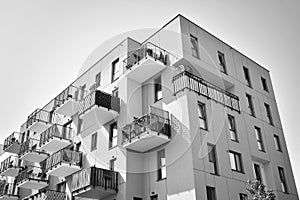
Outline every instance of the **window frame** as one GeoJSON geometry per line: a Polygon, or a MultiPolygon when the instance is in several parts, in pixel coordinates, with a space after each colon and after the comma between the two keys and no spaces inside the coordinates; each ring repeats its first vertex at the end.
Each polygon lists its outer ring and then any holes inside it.
{"type": "Polygon", "coordinates": [[[282,152],[282,148],[279,135],[274,134],[273,139],[274,137],[275,148],[277,151],[282,152]]]}
{"type": "Polygon", "coordinates": [[[249,68],[248,68],[244,66],[243,67],[244,77],[247,83],[247,86],[251,88],[252,88],[252,84],[250,72],[249,68]]]}
{"type": "Polygon", "coordinates": [[[285,174],[284,168],[279,166],[278,167],[278,173],[281,186],[282,190],[284,193],[288,193],[288,189],[287,180],[285,174]]]}
{"type": "Polygon", "coordinates": [[[225,55],[223,52],[219,51],[217,51],[218,55],[219,67],[220,65],[220,71],[225,74],[227,74],[227,69],[225,55]]]}
{"type": "Polygon", "coordinates": [[[97,138],[98,140],[97,134],[98,136],[97,132],[96,132],[92,134],[91,139],[91,152],[95,151],[96,149],[97,151],[97,138]]]}
{"type": "Polygon", "coordinates": [[[198,40],[199,39],[195,36],[191,34],[190,35],[191,48],[192,56],[199,59],[200,58],[199,55],[198,40]]]}
{"type": "Polygon", "coordinates": [[[228,114],[228,122],[230,137],[231,141],[238,142],[239,142],[237,132],[235,117],[232,115],[228,114]],[[234,134],[234,138],[233,136],[234,134]]]}
{"type": "Polygon", "coordinates": [[[206,192],[207,200],[217,200],[216,192],[216,188],[211,186],[206,186],[206,192]]]}
{"type": "Polygon", "coordinates": [[[198,102],[198,113],[199,123],[200,123],[199,125],[200,129],[207,130],[208,130],[207,116],[206,111],[206,107],[205,103],[203,103],[199,101],[198,102]],[[203,125],[204,127],[201,126],[203,125]]]}
{"type": "Polygon", "coordinates": [[[216,149],[216,145],[209,143],[207,143],[208,155],[208,161],[213,164],[214,169],[214,173],[212,174],[216,175],[219,175],[218,165],[217,154],[216,149]]]}
{"type": "Polygon", "coordinates": [[[109,149],[111,149],[117,146],[118,146],[118,126],[116,121],[112,123],[109,126],[109,146],[108,144],[109,149]],[[117,134],[115,136],[114,134],[114,130],[116,130],[117,134]],[[114,144],[113,146],[115,140],[116,142],[115,146],[114,144]]]}
{"type": "Polygon", "coordinates": [[[115,171],[115,164],[116,158],[112,158],[111,160],[110,158],[109,164],[109,168],[111,171],[115,171]]]}
{"type": "Polygon", "coordinates": [[[229,150],[229,155],[231,170],[236,172],[243,173],[244,173],[244,169],[243,165],[242,154],[231,150],[229,150]],[[235,166],[232,166],[232,162],[231,158],[232,159],[231,155],[233,155],[234,163],[235,166]]]}
{"type": "Polygon", "coordinates": [[[119,58],[115,59],[112,63],[111,74],[111,83],[112,83],[118,79],[120,75],[120,67],[119,58]],[[119,70],[116,70],[117,69],[119,70]]]}
{"type": "Polygon", "coordinates": [[[151,195],[150,198],[152,200],[158,200],[158,194],[154,194],[156,195],[151,195]]]}
{"type": "Polygon", "coordinates": [[[166,166],[167,166],[166,162],[166,158],[165,149],[160,149],[162,150],[157,151],[157,181],[163,180],[167,178],[167,174],[166,171],[167,173],[166,166]],[[163,165],[162,160],[163,159],[165,159],[165,163],[163,165]],[[163,175],[163,169],[165,172],[165,178],[163,175]]]}
{"type": "Polygon", "coordinates": [[[113,88],[112,95],[113,96],[118,98],[119,96],[119,89],[117,86],[114,90],[113,88]]]}
{"type": "Polygon", "coordinates": [[[266,113],[268,121],[269,124],[273,126],[274,126],[274,123],[271,110],[270,105],[266,103],[264,103],[266,113]]]}
{"type": "Polygon", "coordinates": [[[254,174],[257,181],[260,181],[262,183],[263,182],[263,178],[260,165],[256,163],[253,163],[254,174]]]}
{"type": "Polygon", "coordinates": [[[162,89],[162,79],[160,74],[158,77],[154,78],[154,102],[158,102],[159,101],[163,98],[162,89]],[[159,95],[161,92],[161,97],[159,97],[159,95]]]}
{"type": "Polygon", "coordinates": [[[101,72],[100,72],[96,74],[95,77],[95,88],[98,88],[101,84],[101,72]]]}
{"type": "Polygon", "coordinates": [[[250,111],[250,115],[254,117],[255,117],[255,111],[253,102],[252,95],[251,95],[247,93],[246,94],[247,101],[248,103],[248,107],[250,111]]]}
{"type": "Polygon", "coordinates": [[[266,78],[262,77],[261,76],[261,81],[264,92],[265,91],[269,93],[269,89],[266,78]]]}
{"type": "Polygon", "coordinates": [[[261,129],[260,127],[256,126],[254,126],[255,135],[257,143],[258,149],[260,151],[265,152],[265,148],[262,134],[261,129]]]}

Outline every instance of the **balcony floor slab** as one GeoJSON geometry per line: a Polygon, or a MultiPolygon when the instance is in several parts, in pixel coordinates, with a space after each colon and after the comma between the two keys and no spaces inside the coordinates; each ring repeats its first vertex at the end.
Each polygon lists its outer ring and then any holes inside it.
{"type": "Polygon", "coordinates": [[[47,186],[48,186],[48,182],[44,181],[33,180],[31,179],[27,179],[23,181],[17,184],[19,185],[16,186],[23,188],[31,189],[36,190],[42,189],[43,188],[47,186]]]}
{"type": "Polygon", "coordinates": [[[59,177],[66,177],[80,170],[81,168],[80,166],[64,163],[62,163],[58,165],[47,172],[48,175],[51,175],[59,177]]]}
{"type": "Polygon", "coordinates": [[[79,111],[79,102],[74,100],[75,99],[70,99],[68,100],[63,104],[58,107],[55,111],[57,113],[65,116],[69,116],[69,117],[73,115],[79,111]]]}
{"type": "Polygon", "coordinates": [[[38,163],[44,160],[48,157],[48,154],[46,153],[34,151],[29,151],[27,152],[23,155],[20,157],[20,159],[25,160],[31,162],[36,162],[38,163]]]}
{"type": "Polygon", "coordinates": [[[48,139],[50,140],[41,145],[40,149],[43,150],[45,150],[51,152],[56,152],[70,145],[71,144],[70,140],[68,140],[56,137],[52,137],[54,138],[48,139]]]}
{"type": "Polygon", "coordinates": [[[16,177],[18,175],[20,168],[16,167],[11,167],[9,168],[3,172],[2,171],[1,176],[3,176],[16,177]]]}

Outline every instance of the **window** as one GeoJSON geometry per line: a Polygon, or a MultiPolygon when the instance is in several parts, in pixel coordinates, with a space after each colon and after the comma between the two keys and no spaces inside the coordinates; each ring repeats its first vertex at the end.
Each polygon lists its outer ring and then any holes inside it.
{"type": "Polygon", "coordinates": [[[165,179],[167,177],[166,172],[166,162],[165,151],[164,149],[159,151],[158,151],[157,155],[158,171],[157,176],[159,177],[156,179],[160,180],[165,179]]]}
{"type": "Polygon", "coordinates": [[[244,66],[243,65],[244,76],[248,86],[251,88],[252,86],[250,76],[249,69],[244,66]]]}
{"type": "Polygon", "coordinates": [[[253,103],[252,96],[250,94],[246,94],[246,96],[248,103],[248,107],[251,115],[255,117],[255,113],[253,103]]]}
{"type": "Polygon", "coordinates": [[[217,158],[216,154],[216,150],[215,145],[207,143],[209,144],[207,144],[208,148],[208,156],[209,162],[213,164],[213,174],[217,174],[216,175],[218,174],[217,158]]]}
{"type": "Polygon", "coordinates": [[[79,118],[78,117],[77,131],[77,135],[81,132],[82,124],[83,123],[83,119],[79,118]]]}
{"type": "Polygon", "coordinates": [[[158,195],[157,194],[155,195],[150,196],[150,200],[158,200],[158,195]]]}
{"type": "Polygon", "coordinates": [[[268,120],[270,125],[274,125],[273,122],[271,111],[269,104],[265,103],[264,102],[265,107],[268,120]]]}
{"type": "Polygon", "coordinates": [[[192,55],[197,58],[199,58],[198,42],[198,41],[197,37],[196,37],[192,35],[190,35],[190,40],[192,47],[191,46],[192,55]]]}
{"type": "Polygon", "coordinates": [[[86,84],[85,84],[81,86],[80,87],[80,100],[81,100],[85,97],[86,91],[86,84]]]}
{"type": "Polygon", "coordinates": [[[97,75],[96,73],[95,80],[95,86],[96,88],[100,86],[101,84],[101,73],[100,71],[97,75]]]}
{"type": "Polygon", "coordinates": [[[117,146],[117,138],[118,132],[117,123],[115,122],[110,125],[109,138],[109,148],[111,148],[117,146]]]}
{"type": "Polygon", "coordinates": [[[118,93],[118,88],[116,88],[112,91],[112,95],[115,97],[118,97],[119,91],[118,93]]]}
{"type": "Polygon", "coordinates": [[[281,152],[282,150],[279,136],[278,135],[274,135],[274,141],[276,150],[281,152]]]}
{"type": "Polygon", "coordinates": [[[110,160],[109,165],[109,169],[112,171],[116,171],[114,170],[115,168],[115,164],[116,158],[114,158],[110,160]]]}
{"type": "Polygon", "coordinates": [[[281,184],[282,190],[284,193],[288,193],[288,191],[286,179],[285,175],[284,170],[282,167],[278,167],[278,171],[281,184]]]}
{"type": "Polygon", "coordinates": [[[160,76],[154,79],[154,99],[155,97],[154,101],[156,102],[160,100],[161,98],[162,100],[162,89],[161,80],[161,76],[160,76]]]}
{"type": "Polygon", "coordinates": [[[215,188],[210,186],[206,186],[207,200],[216,200],[216,193],[215,188]]]}
{"type": "Polygon", "coordinates": [[[92,133],[91,142],[91,151],[93,151],[97,149],[97,132],[93,134],[92,133]]]}
{"type": "Polygon", "coordinates": [[[254,127],[255,131],[256,138],[258,147],[259,150],[264,152],[264,146],[262,137],[261,133],[261,129],[258,127],[254,127]]]}
{"type": "Polygon", "coordinates": [[[261,80],[263,88],[264,91],[269,92],[267,82],[265,78],[261,77],[261,80]]]}
{"type": "Polygon", "coordinates": [[[133,200],[142,200],[142,198],[140,197],[133,197],[133,200]]]}
{"type": "Polygon", "coordinates": [[[229,153],[231,168],[234,172],[235,171],[243,173],[242,159],[241,154],[233,151],[229,151],[229,153]]]}
{"type": "Polygon", "coordinates": [[[198,111],[200,126],[201,129],[207,130],[207,120],[206,115],[205,104],[200,102],[198,102],[198,111]]]}
{"type": "Polygon", "coordinates": [[[254,171],[255,179],[261,182],[262,182],[262,178],[261,169],[259,164],[254,163],[253,165],[254,171]]]}
{"type": "Polygon", "coordinates": [[[226,66],[225,57],[225,56],[222,52],[218,51],[218,58],[220,67],[220,71],[226,74],[227,74],[226,66]]]}
{"type": "Polygon", "coordinates": [[[66,190],[66,182],[64,181],[65,182],[58,183],[56,186],[56,191],[61,192],[65,192],[66,190]]]}
{"type": "Polygon", "coordinates": [[[75,147],[75,151],[79,152],[81,147],[81,142],[78,142],[75,147]]]}
{"type": "Polygon", "coordinates": [[[239,194],[240,200],[248,200],[248,198],[246,194],[241,193],[239,194]]]}
{"type": "Polygon", "coordinates": [[[113,82],[119,78],[119,58],[118,58],[114,61],[113,61],[112,65],[112,69],[111,82],[113,82]]]}
{"type": "Polygon", "coordinates": [[[228,122],[229,126],[230,138],[232,141],[236,141],[237,142],[238,140],[236,131],[236,127],[235,118],[233,116],[229,115],[228,116],[228,122]]]}

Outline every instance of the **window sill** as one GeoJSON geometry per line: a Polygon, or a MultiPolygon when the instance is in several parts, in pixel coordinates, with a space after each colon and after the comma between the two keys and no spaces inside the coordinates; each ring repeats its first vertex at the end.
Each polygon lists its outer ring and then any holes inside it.
{"type": "Polygon", "coordinates": [[[245,174],[245,172],[241,171],[236,171],[238,170],[230,169],[234,172],[241,173],[241,174],[245,174]]]}
{"type": "Polygon", "coordinates": [[[239,142],[238,140],[230,139],[232,142],[240,143],[239,142]]]}
{"type": "Polygon", "coordinates": [[[158,179],[157,178],[157,182],[162,181],[167,179],[167,176],[166,178],[158,179]]]}
{"type": "Polygon", "coordinates": [[[155,98],[154,103],[156,103],[162,100],[164,98],[161,98],[156,100],[155,98]]]}
{"type": "Polygon", "coordinates": [[[115,148],[119,145],[114,145],[116,146],[108,147],[108,150],[116,149],[115,148]]]}

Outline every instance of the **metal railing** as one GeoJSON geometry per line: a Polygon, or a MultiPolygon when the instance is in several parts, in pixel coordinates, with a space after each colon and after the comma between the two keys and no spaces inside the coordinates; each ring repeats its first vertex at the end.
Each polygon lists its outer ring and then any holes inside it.
{"type": "Polygon", "coordinates": [[[120,110],[120,100],[119,98],[112,95],[99,90],[97,90],[92,92],[88,95],[82,100],[80,102],[80,106],[79,113],[82,114],[88,110],[95,105],[96,105],[99,107],[103,107],[108,109],[109,110],[113,110],[117,112],[121,111],[120,110]]]}
{"type": "Polygon", "coordinates": [[[18,168],[19,166],[19,158],[15,156],[12,155],[10,156],[3,161],[1,162],[0,173],[2,173],[8,169],[11,168],[18,168]]]}
{"type": "Polygon", "coordinates": [[[188,89],[193,91],[197,93],[198,94],[213,100],[216,102],[221,104],[229,108],[238,112],[240,112],[239,97],[225,90],[218,87],[191,73],[186,71],[184,71],[174,76],[172,81],[175,95],[179,92],[185,90],[183,89],[188,89]]]}
{"type": "Polygon", "coordinates": [[[43,132],[41,133],[40,138],[40,142],[39,146],[41,146],[43,145],[51,139],[52,139],[55,137],[60,139],[71,140],[73,136],[73,131],[71,127],[66,127],[58,124],[54,124],[43,132]]]}
{"type": "Polygon", "coordinates": [[[43,190],[35,194],[29,196],[25,198],[22,199],[24,200],[65,200],[66,198],[66,194],[65,192],[55,191],[54,190],[46,189],[47,190],[43,190]]]}
{"type": "Polygon", "coordinates": [[[60,106],[70,99],[79,100],[79,88],[78,88],[74,86],[71,85],[68,87],[57,96],[54,99],[54,107],[58,107],[60,106]]]}
{"type": "Polygon", "coordinates": [[[151,107],[150,108],[150,113],[147,114],[138,119],[134,120],[131,124],[126,125],[122,130],[122,144],[136,138],[140,136],[142,134],[149,131],[152,131],[171,137],[171,133],[169,116],[169,112],[157,108],[151,107]]]}
{"type": "Polygon", "coordinates": [[[50,170],[60,164],[65,163],[71,165],[75,165],[81,167],[82,161],[82,153],[68,149],[63,149],[53,154],[48,158],[46,160],[46,171],[50,170]]]}
{"type": "Polygon", "coordinates": [[[15,143],[19,143],[17,144],[21,143],[20,138],[21,140],[20,135],[20,133],[16,132],[14,132],[6,138],[4,142],[3,150],[5,151],[8,147],[15,143]]]}
{"type": "Polygon", "coordinates": [[[24,167],[26,168],[19,172],[18,176],[16,178],[16,182],[17,184],[26,180],[32,180],[48,182],[48,178],[47,175],[43,169],[39,167],[33,166],[26,166],[24,167]]]}
{"type": "Polygon", "coordinates": [[[29,138],[29,139],[22,143],[20,147],[20,152],[19,154],[20,156],[28,152],[29,151],[41,152],[46,153],[45,151],[38,148],[40,142],[39,141],[39,140],[33,138],[29,138]]]}
{"type": "Polygon", "coordinates": [[[130,69],[135,65],[140,63],[142,60],[148,58],[146,57],[150,57],[152,58],[156,61],[158,61],[165,65],[169,65],[179,59],[174,55],[167,51],[149,42],[146,43],[136,50],[125,59],[123,61],[124,72],[125,72],[130,69]]]}
{"type": "Polygon", "coordinates": [[[18,196],[17,194],[17,190],[14,184],[12,183],[7,183],[2,181],[0,184],[0,197],[5,195],[12,196],[18,196]]]}
{"type": "Polygon", "coordinates": [[[90,186],[95,187],[101,187],[105,189],[105,190],[109,189],[117,191],[118,189],[118,172],[113,171],[100,168],[92,167],[85,169],[75,173],[72,176],[72,180],[71,191],[73,192],[77,192],[80,190],[90,186]]]}
{"type": "Polygon", "coordinates": [[[33,123],[41,121],[42,122],[48,123],[52,123],[56,120],[54,120],[55,116],[55,114],[41,109],[36,109],[35,111],[28,116],[26,123],[26,128],[30,127],[33,123]]]}

